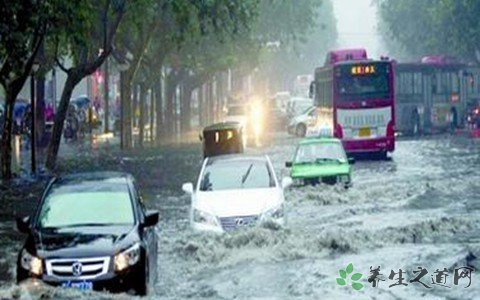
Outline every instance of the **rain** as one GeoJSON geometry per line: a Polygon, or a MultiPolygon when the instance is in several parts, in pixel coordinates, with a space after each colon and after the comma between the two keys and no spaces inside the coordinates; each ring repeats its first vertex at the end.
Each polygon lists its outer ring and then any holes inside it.
{"type": "Polygon", "coordinates": [[[0,11],[0,99],[0,299],[476,299],[480,291],[478,276],[480,248],[480,65],[476,16],[480,11],[480,2],[394,0],[214,1],[179,0],[51,1],[3,2],[0,11]]]}

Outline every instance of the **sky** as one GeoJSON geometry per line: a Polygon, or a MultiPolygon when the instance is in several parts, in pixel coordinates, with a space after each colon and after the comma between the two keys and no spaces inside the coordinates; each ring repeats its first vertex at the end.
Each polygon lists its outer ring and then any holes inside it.
{"type": "Polygon", "coordinates": [[[337,19],[338,41],[338,48],[346,48],[357,47],[366,48],[369,57],[376,58],[384,54],[381,49],[380,43],[380,38],[376,30],[377,21],[376,8],[371,4],[372,0],[333,0],[335,16],[337,19]]]}

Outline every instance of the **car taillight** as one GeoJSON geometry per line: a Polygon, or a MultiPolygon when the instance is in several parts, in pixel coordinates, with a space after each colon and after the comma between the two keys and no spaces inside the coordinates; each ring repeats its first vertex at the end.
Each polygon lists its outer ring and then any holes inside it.
{"type": "Polygon", "coordinates": [[[336,124],[335,126],[334,135],[335,137],[340,139],[343,138],[343,130],[340,124],[336,124]]]}
{"type": "Polygon", "coordinates": [[[386,135],[389,136],[394,136],[395,132],[395,127],[393,121],[389,121],[388,126],[387,124],[386,135]]]}

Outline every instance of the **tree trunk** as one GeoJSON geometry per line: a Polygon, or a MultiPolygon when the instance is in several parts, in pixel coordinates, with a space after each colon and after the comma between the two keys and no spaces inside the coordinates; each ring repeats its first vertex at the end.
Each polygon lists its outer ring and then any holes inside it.
{"type": "Polygon", "coordinates": [[[108,133],[109,131],[109,116],[110,112],[109,107],[109,92],[110,94],[109,86],[109,82],[110,78],[109,73],[109,59],[107,58],[104,63],[104,133],[108,133]]]}
{"type": "Polygon", "coordinates": [[[191,100],[193,89],[187,84],[185,85],[184,85],[182,89],[181,108],[181,132],[185,133],[190,131],[191,129],[191,100]]]}
{"type": "Polygon", "coordinates": [[[138,111],[139,113],[139,101],[138,97],[139,91],[139,86],[136,82],[132,83],[132,90],[133,94],[132,101],[132,106],[133,116],[132,116],[134,127],[138,127],[138,122],[139,116],[138,111]]]}
{"type": "Polygon", "coordinates": [[[7,90],[6,93],[6,100],[4,121],[2,135],[1,160],[1,170],[3,179],[8,180],[12,178],[11,162],[12,158],[12,150],[11,146],[12,140],[13,116],[13,111],[16,95],[13,95],[11,91],[7,90]]]}
{"type": "Polygon", "coordinates": [[[162,78],[158,77],[156,81],[155,88],[155,92],[156,104],[155,108],[156,112],[156,145],[159,146],[162,135],[163,129],[163,105],[162,100],[163,102],[162,91],[162,78]]]}
{"type": "Polygon", "coordinates": [[[175,115],[174,117],[175,111],[174,112],[175,104],[175,95],[176,85],[173,81],[171,77],[173,75],[170,75],[168,80],[167,81],[166,94],[166,98],[165,121],[165,132],[168,137],[172,137],[174,130],[175,115]]]}
{"type": "Polygon", "coordinates": [[[36,125],[35,123],[36,137],[36,145],[42,147],[46,147],[45,124],[45,114],[44,116],[45,108],[45,75],[40,75],[36,80],[36,84],[35,107],[36,105],[35,117],[36,125]]]}
{"type": "Polygon", "coordinates": [[[205,105],[204,100],[204,86],[203,84],[199,86],[198,91],[198,105],[199,123],[200,127],[204,127],[205,121],[204,109],[205,105]]]}
{"type": "Polygon", "coordinates": [[[120,73],[121,79],[121,140],[121,149],[130,149],[133,147],[132,134],[132,115],[131,90],[132,74],[127,71],[120,73]]]}
{"type": "Polygon", "coordinates": [[[154,129],[155,123],[155,94],[153,88],[151,88],[150,91],[150,108],[149,112],[150,122],[150,139],[151,145],[153,145],[155,141],[154,129]]]}
{"type": "Polygon", "coordinates": [[[207,124],[211,124],[212,122],[212,105],[213,107],[212,91],[211,82],[207,82],[206,87],[207,92],[206,95],[206,114],[207,124]]]}
{"type": "Polygon", "coordinates": [[[147,94],[148,90],[146,85],[143,81],[140,85],[140,94],[137,105],[139,106],[139,117],[138,121],[139,131],[139,147],[142,148],[144,144],[144,139],[145,117],[145,111],[147,99],[147,94]]]}
{"type": "Polygon", "coordinates": [[[65,85],[63,89],[59,106],[55,116],[53,129],[51,139],[48,146],[47,153],[46,166],[49,170],[53,170],[55,168],[56,160],[58,155],[63,129],[64,123],[67,113],[72,93],[76,85],[81,81],[82,77],[79,72],[71,71],[67,74],[67,79],[65,85]]]}

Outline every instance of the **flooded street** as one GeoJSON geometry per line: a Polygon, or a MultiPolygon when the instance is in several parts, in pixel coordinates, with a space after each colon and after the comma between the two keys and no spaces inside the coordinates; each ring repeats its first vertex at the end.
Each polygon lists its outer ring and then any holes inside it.
{"type": "MultiPolygon", "coordinates": [[[[466,140],[443,138],[427,140],[399,141],[391,161],[358,161],[354,167],[354,187],[348,190],[330,186],[295,188],[287,192],[288,212],[288,227],[282,231],[260,228],[222,236],[196,235],[188,229],[187,217],[189,198],[178,194],[178,190],[154,200],[153,204],[162,210],[160,261],[160,280],[156,287],[157,297],[172,299],[184,298],[243,299],[259,298],[280,299],[304,298],[309,299],[332,298],[399,299],[424,296],[426,289],[419,285],[389,288],[386,282],[381,282],[379,288],[373,288],[366,280],[370,266],[381,266],[384,275],[401,268],[410,272],[420,266],[431,270],[425,281],[430,282],[430,274],[439,269],[466,265],[466,258],[480,254],[477,233],[479,228],[478,193],[480,170],[479,145],[466,140]],[[366,287],[361,293],[336,285],[337,270],[353,263],[356,270],[363,273],[366,287]]],[[[249,150],[255,153],[267,152],[271,157],[279,176],[287,174],[283,163],[291,158],[296,140],[286,139],[260,150],[249,150]]],[[[473,299],[480,289],[476,279],[467,290],[459,286],[450,288],[435,287],[431,297],[473,299]]],[[[467,264],[475,266],[478,262],[469,260],[467,264]]]]}
{"type": "MultiPolygon", "coordinates": [[[[402,269],[407,272],[406,278],[412,278],[411,272],[420,266],[430,271],[423,281],[429,284],[431,275],[437,269],[448,268],[452,273],[455,266],[480,266],[475,258],[480,255],[478,232],[480,228],[480,200],[478,196],[480,177],[480,145],[470,140],[444,136],[423,140],[400,140],[390,161],[356,161],[353,172],[353,187],[347,190],[341,187],[324,186],[293,187],[286,193],[288,228],[256,228],[223,235],[193,233],[189,228],[188,217],[190,198],[181,191],[180,186],[185,181],[195,181],[201,165],[201,151],[195,146],[149,156],[133,156],[111,159],[120,162],[116,167],[134,174],[142,188],[148,207],[160,210],[159,238],[159,279],[154,289],[153,299],[250,299],[254,298],[271,299],[336,299],[350,297],[358,299],[402,299],[423,297],[427,290],[419,284],[388,288],[394,281],[387,279],[391,270],[402,269]],[[354,265],[355,271],[364,274],[360,282],[366,286],[360,292],[335,284],[339,269],[345,268],[350,262],[354,265]],[[381,273],[387,280],[374,289],[367,279],[371,267],[381,266],[381,273]]],[[[20,246],[22,236],[12,232],[13,223],[3,223],[2,228],[2,264],[8,264],[11,274],[3,276],[1,295],[8,297],[17,294],[28,298],[24,289],[12,286],[16,252],[20,246]]],[[[292,157],[297,140],[281,135],[271,145],[246,151],[254,154],[267,153],[271,158],[279,177],[288,175],[284,163],[292,157]]],[[[462,284],[448,288],[434,286],[427,294],[432,299],[474,299],[480,290],[478,275],[474,273],[471,286],[464,289],[462,284]]],[[[47,297],[79,297],[81,292],[45,288],[38,292],[47,297]]],[[[92,168],[93,164],[85,164],[84,169],[92,168]]],[[[110,298],[107,293],[100,296],[110,298]]],[[[85,294],[88,299],[93,295],[85,294]]]]}

